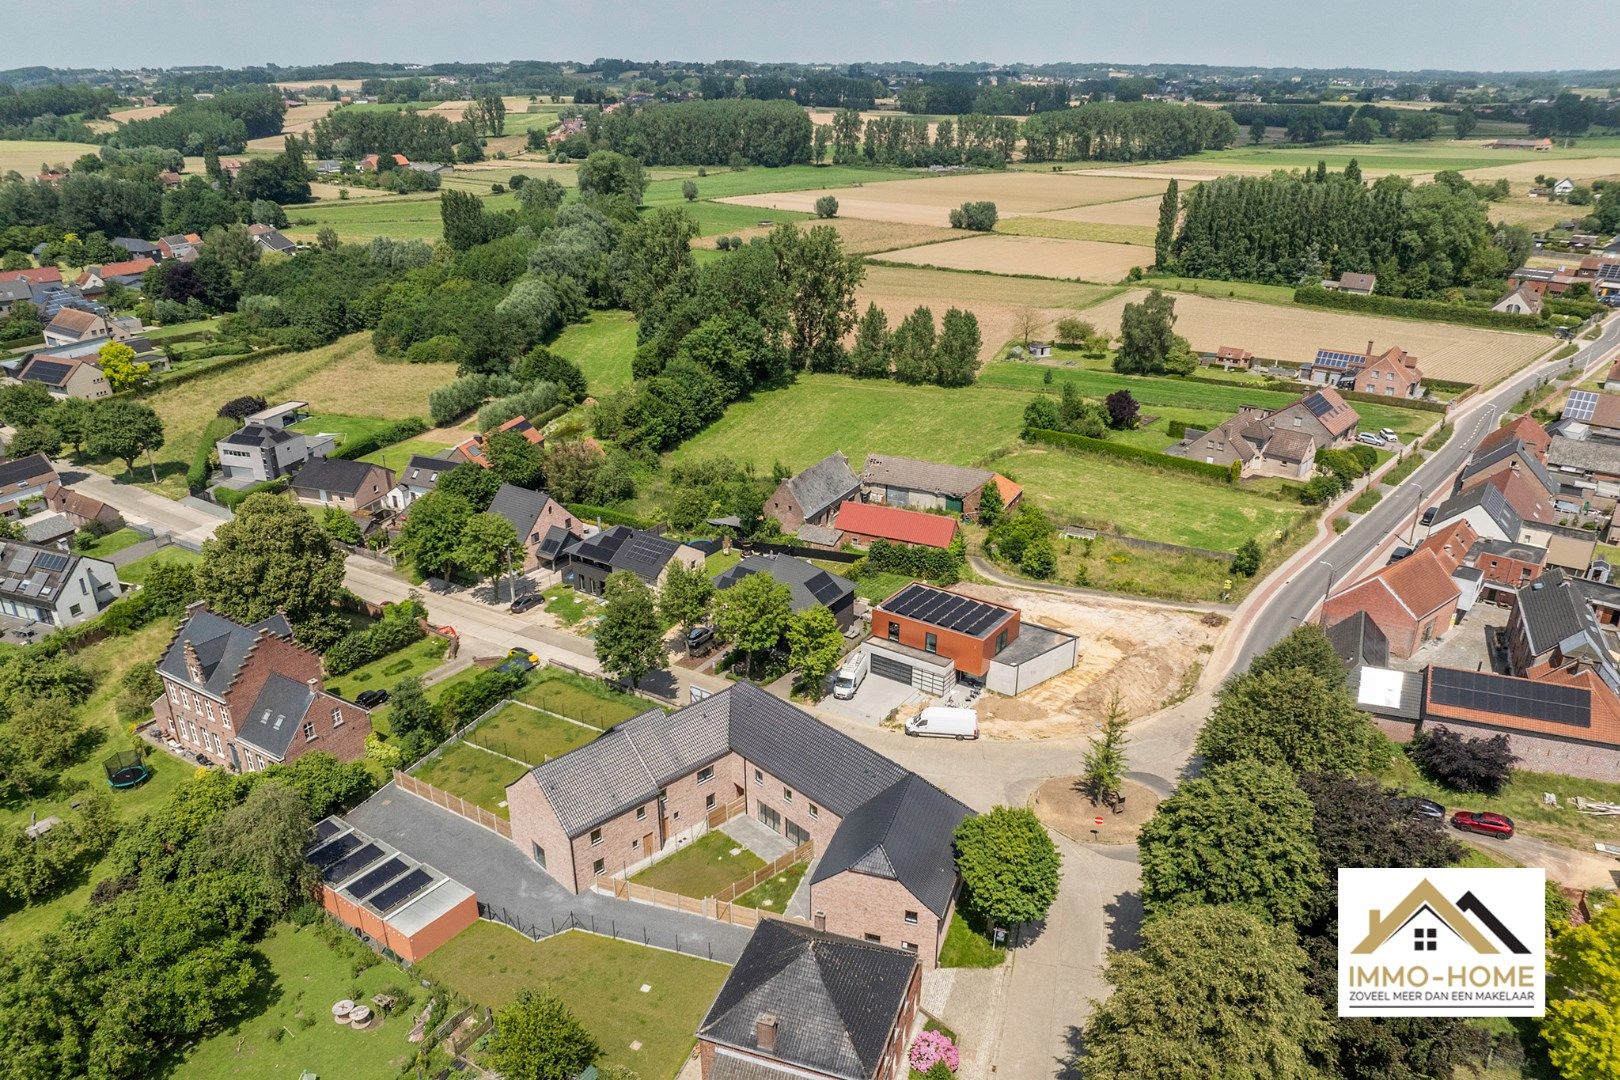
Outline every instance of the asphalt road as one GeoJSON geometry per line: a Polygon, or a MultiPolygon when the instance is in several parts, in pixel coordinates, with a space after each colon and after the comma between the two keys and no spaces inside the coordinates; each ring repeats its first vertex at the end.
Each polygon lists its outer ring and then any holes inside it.
{"type": "Polygon", "coordinates": [[[1601,336],[1568,360],[1538,365],[1467,406],[1453,422],[1457,429],[1447,444],[1338,538],[1312,564],[1296,572],[1251,618],[1251,627],[1232,670],[1243,670],[1253,656],[1275,643],[1301,621],[1306,620],[1331,587],[1341,585],[1358,564],[1391,536],[1409,529],[1418,507],[1437,501],[1454,484],[1454,478],[1479,441],[1497,426],[1502,415],[1534,384],[1571,367],[1595,366],[1607,353],[1620,346],[1620,319],[1610,319],[1601,336]]]}

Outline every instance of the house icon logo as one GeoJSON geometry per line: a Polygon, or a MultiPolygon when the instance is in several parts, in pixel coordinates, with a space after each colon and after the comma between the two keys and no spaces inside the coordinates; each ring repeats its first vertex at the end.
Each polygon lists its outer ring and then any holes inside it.
{"type": "Polygon", "coordinates": [[[1396,947],[1403,943],[1414,952],[1438,952],[1442,933],[1451,935],[1481,955],[1498,955],[1504,952],[1526,956],[1530,951],[1472,891],[1465,892],[1454,902],[1448,899],[1425,877],[1386,915],[1370,909],[1367,935],[1350,951],[1355,955],[1371,955],[1388,946],[1396,947]]]}
{"type": "Polygon", "coordinates": [[[1545,876],[1543,870],[1504,869],[1344,869],[1339,872],[1339,961],[1338,1012],[1340,1016],[1540,1016],[1544,1007],[1544,938],[1545,876]]]}

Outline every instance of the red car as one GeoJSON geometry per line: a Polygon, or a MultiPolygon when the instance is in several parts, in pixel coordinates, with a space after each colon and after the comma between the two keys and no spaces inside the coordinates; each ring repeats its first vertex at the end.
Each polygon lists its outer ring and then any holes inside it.
{"type": "Polygon", "coordinates": [[[1514,822],[1502,814],[1458,811],[1451,818],[1452,828],[1505,839],[1514,836],[1514,822]]]}

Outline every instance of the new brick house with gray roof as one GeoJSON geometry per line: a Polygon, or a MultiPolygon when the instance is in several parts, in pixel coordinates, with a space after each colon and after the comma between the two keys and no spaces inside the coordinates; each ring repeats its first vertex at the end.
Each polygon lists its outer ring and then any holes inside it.
{"type": "Polygon", "coordinates": [[[916,952],[923,967],[933,967],[954,907],[958,888],[953,842],[956,827],[972,810],[892,761],[749,682],[743,682],[667,716],[655,710],[626,721],[597,740],[530,770],[506,789],[513,843],[564,886],[577,893],[637,870],[667,848],[683,844],[722,820],[733,806],[797,844],[808,843],[820,859],[810,885],[810,905],[816,928],[916,952]]]}
{"type": "Polygon", "coordinates": [[[523,550],[521,571],[525,572],[552,565],[567,544],[584,535],[584,527],[578,518],[546,493],[502,483],[489,507],[489,512],[501,516],[511,524],[523,550]]]}
{"type": "Polygon", "coordinates": [[[270,765],[288,763],[309,752],[327,752],[341,761],[357,760],[365,755],[365,738],[372,730],[369,711],[324,690],[321,657],[293,641],[291,625],[279,614],[250,626],[231,620],[199,603],[192,604],[156,667],[164,692],[152,705],[158,729],[168,739],[210,763],[242,772],[258,771],[270,765]]]}

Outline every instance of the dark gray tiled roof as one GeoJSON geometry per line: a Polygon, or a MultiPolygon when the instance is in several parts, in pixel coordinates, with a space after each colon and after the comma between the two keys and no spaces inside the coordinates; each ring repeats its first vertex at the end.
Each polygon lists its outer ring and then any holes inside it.
{"type": "Polygon", "coordinates": [[[401,483],[413,487],[434,487],[438,478],[457,466],[460,462],[421,455],[413,455],[398,478],[401,483]]]}
{"type": "Polygon", "coordinates": [[[0,489],[32,481],[45,482],[54,477],[55,471],[45,454],[34,454],[25,457],[0,463],[0,489]]]}
{"type": "Polygon", "coordinates": [[[14,597],[31,603],[42,602],[53,609],[62,596],[64,585],[69,582],[81,561],[81,556],[64,553],[53,547],[45,547],[21,541],[2,541],[0,545],[0,596],[14,597]]]}
{"type": "Polygon", "coordinates": [[[1539,458],[1523,441],[1515,438],[1507,441],[1487,452],[1475,455],[1463,468],[1460,476],[1463,481],[1517,454],[1525,469],[1530,473],[1549,495],[1557,492],[1558,486],[1549,476],[1539,458]]]}
{"type": "Polygon", "coordinates": [[[952,851],[954,832],[962,820],[971,814],[970,809],[912,773],[845,817],[818,862],[813,884],[850,869],[900,882],[935,914],[943,917],[955,890],[956,876],[954,861],[941,858],[939,853],[952,851]]]}
{"type": "Polygon", "coordinates": [[[688,767],[674,772],[679,776],[725,753],[723,732],[716,751],[713,738],[706,732],[709,711],[701,708],[716,699],[711,698],[667,718],[656,709],[630,719],[592,742],[534,768],[531,773],[550,803],[567,835],[576,837],[630,808],[652,800],[669,776],[656,775],[653,767],[663,773],[685,736],[688,767]]]}
{"type": "Polygon", "coordinates": [[[830,455],[786,481],[805,518],[814,518],[824,511],[845,500],[858,490],[860,480],[853,472],[843,453],[839,451],[830,455]]]}
{"type": "Polygon", "coordinates": [[[827,933],[777,919],[762,920],[719,992],[699,1030],[700,1038],[757,1053],[756,1023],[762,1015],[774,1016],[779,1021],[773,1050],[765,1055],[790,1065],[849,1080],[869,1080],[879,1069],[919,960],[913,953],[827,933]]]}
{"type": "Polygon", "coordinates": [[[1517,591],[1517,614],[1533,655],[1540,656],[1559,647],[1567,654],[1584,646],[1595,661],[1612,665],[1612,659],[1585,596],[1560,569],[1553,568],[1544,572],[1536,581],[1517,591]]]}
{"type": "Polygon", "coordinates": [[[548,527],[541,537],[537,547],[538,553],[549,559],[554,559],[568,543],[572,536],[567,529],[559,525],[553,525],[548,527]]]}
{"type": "Polygon", "coordinates": [[[366,479],[377,466],[370,463],[354,460],[328,458],[311,460],[294,478],[291,487],[296,491],[326,491],[351,496],[356,495],[366,479]]]}
{"type": "Polygon", "coordinates": [[[196,652],[203,671],[204,680],[199,688],[217,696],[221,695],[234,679],[248,651],[256,640],[261,629],[290,640],[293,632],[284,617],[277,615],[252,626],[245,626],[204,608],[197,608],[182,624],[157,666],[158,670],[183,683],[192,684],[186,669],[184,645],[188,640],[196,652]]]}
{"type": "Polygon", "coordinates": [[[1437,527],[1477,506],[1502,530],[1508,539],[1516,541],[1522,528],[1523,521],[1509,503],[1500,488],[1490,483],[1479,483],[1450,498],[1439,506],[1434,523],[1437,527]]]}
{"type": "Polygon", "coordinates": [[[489,512],[499,515],[508,521],[521,541],[525,541],[534,528],[540,514],[551,500],[548,494],[502,483],[489,506],[489,512]]]}
{"type": "Polygon", "coordinates": [[[1349,670],[1363,664],[1382,668],[1388,665],[1388,643],[1385,634],[1365,611],[1358,611],[1351,616],[1327,627],[1326,635],[1338,656],[1349,670]]]}
{"type": "Polygon", "coordinates": [[[964,497],[976,491],[994,475],[987,470],[874,454],[868,457],[861,479],[865,483],[958,497],[964,497]]]}
{"type": "Polygon", "coordinates": [[[727,589],[754,573],[765,573],[789,588],[792,594],[792,609],[797,613],[821,604],[835,610],[847,602],[854,592],[852,583],[813,564],[790,556],[749,555],[714,579],[719,590],[727,589]]]}
{"type": "Polygon", "coordinates": [[[238,732],[243,739],[279,759],[283,757],[316,695],[316,691],[305,683],[277,673],[268,678],[246,717],[240,717],[238,732]]]}

